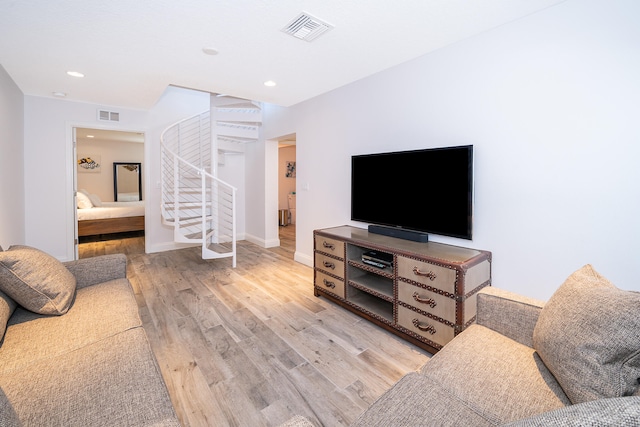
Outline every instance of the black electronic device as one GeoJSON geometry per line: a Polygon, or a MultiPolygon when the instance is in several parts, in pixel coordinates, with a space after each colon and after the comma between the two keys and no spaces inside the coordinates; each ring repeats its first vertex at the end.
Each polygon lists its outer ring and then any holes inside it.
{"type": "Polygon", "coordinates": [[[448,236],[466,239],[472,239],[473,199],[473,145],[358,155],[352,156],[351,203],[351,220],[373,224],[369,232],[423,242],[428,240],[426,233],[448,236]],[[386,191],[380,192],[381,184],[386,191]]]}
{"type": "Polygon", "coordinates": [[[381,268],[392,267],[393,265],[393,255],[388,253],[371,250],[366,252],[362,254],[361,259],[363,263],[381,268]]]}

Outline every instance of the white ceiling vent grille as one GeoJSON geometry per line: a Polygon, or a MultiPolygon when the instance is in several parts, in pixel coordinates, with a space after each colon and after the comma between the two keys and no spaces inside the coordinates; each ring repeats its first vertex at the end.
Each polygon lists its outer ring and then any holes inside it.
{"type": "Polygon", "coordinates": [[[119,122],[119,112],[114,112],[103,110],[98,110],[98,120],[103,121],[112,121],[119,122]]]}
{"type": "Polygon", "coordinates": [[[303,12],[295,18],[286,26],[280,30],[299,39],[304,40],[309,42],[314,40],[321,35],[333,28],[333,25],[327,23],[305,12],[303,12]]]}

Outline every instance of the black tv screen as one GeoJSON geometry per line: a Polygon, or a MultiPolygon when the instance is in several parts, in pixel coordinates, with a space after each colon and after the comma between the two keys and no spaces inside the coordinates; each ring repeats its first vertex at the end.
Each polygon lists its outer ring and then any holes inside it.
{"type": "Polygon", "coordinates": [[[472,239],[473,177],[473,145],[360,155],[352,155],[351,207],[351,220],[409,230],[467,239],[472,239]]]}

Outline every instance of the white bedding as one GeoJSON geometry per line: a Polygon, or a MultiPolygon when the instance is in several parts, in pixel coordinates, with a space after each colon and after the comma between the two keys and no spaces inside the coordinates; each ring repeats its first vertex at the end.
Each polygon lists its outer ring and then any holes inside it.
{"type": "Polygon", "coordinates": [[[117,218],[137,216],[144,216],[145,212],[144,207],[146,202],[142,201],[137,201],[133,202],[102,202],[102,207],[94,207],[87,209],[78,209],[78,221],[112,218],[117,218]]]}

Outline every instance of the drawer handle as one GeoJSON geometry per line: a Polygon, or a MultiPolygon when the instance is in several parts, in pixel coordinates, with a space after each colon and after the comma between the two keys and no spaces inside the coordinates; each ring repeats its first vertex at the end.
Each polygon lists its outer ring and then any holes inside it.
{"type": "Polygon", "coordinates": [[[413,273],[418,276],[423,276],[428,278],[432,281],[434,281],[437,277],[437,275],[433,272],[432,271],[426,272],[421,271],[416,265],[413,269],[413,273]]]}
{"type": "Polygon", "coordinates": [[[335,269],[335,264],[331,262],[325,261],[324,260],[323,264],[325,268],[335,269]]]}
{"type": "Polygon", "coordinates": [[[417,328],[422,331],[427,332],[432,335],[436,333],[436,330],[432,325],[428,324],[423,325],[417,318],[412,320],[413,325],[417,328]]]}
{"type": "Polygon", "coordinates": [[[323,279],[323,284],[327,287],[333,289],[336,287],[335,283],[327,280],[328,279],[323,279]]]}
{"type": "Polygon", "coordinates": [[[424,298],[420,296],[418,292],[414,292],[413,297],[414,300],[420,303],[427,304],[432,308],[435,308],[437,304],[435,300],[430,298],[424,298]]]}
{"type": "Polygon", "coordinates": [[[335,245],[327,242],[325,241],[323,241],[323,247],[327,249],[333,250],[335,249],[335,245]]]}

